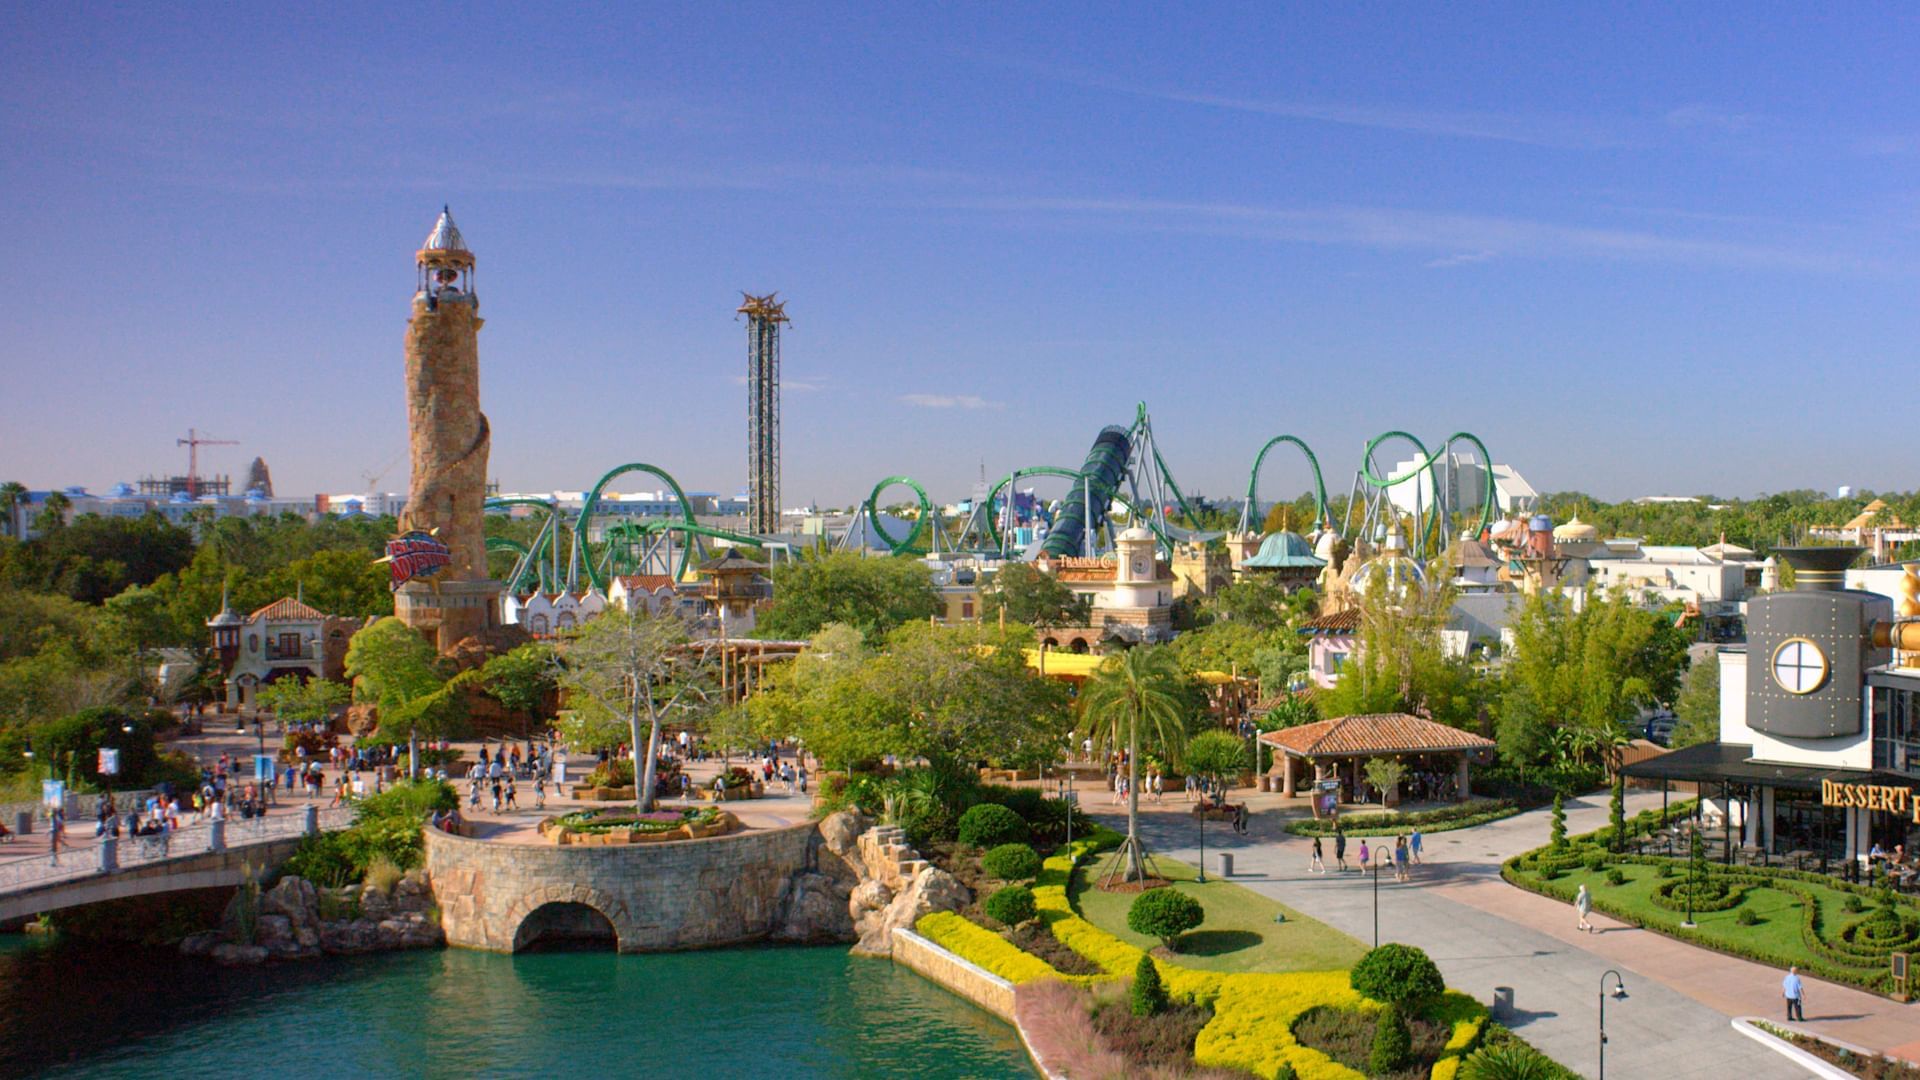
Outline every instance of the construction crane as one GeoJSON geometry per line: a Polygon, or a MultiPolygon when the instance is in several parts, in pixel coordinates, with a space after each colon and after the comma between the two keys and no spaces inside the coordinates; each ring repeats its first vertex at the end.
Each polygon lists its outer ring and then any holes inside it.
{"type": "Polygon", "coordinates": [[[189,466],[186,477],[188,496],[197,498],[199,494],[199,477],[197,455],[198,447],[212,445],[240,445],[237,440],[218,439],[200,435],[196,429],[190,428],[188,437],[177,439],[176,444],[189,446],[189,466]]]}

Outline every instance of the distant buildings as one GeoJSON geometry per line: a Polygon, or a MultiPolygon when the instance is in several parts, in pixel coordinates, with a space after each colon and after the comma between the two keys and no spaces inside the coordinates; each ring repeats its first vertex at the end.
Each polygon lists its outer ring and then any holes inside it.
{"type": "Polygon", "coordinates": [[[1865,505],[1860,513],[1841,525],[1815,525],[1809,528],[1809,535],[1819,539],[1867,547],[1870,558],[1876,563],[1887,561],[1895,547],[1920,540],[1920,529],[1901,520],[1884,501],[1877,498],[1865,505]]]}
{"type": "MultiPolygon", "coordinates": [[[[1512,466],[1498,463],[1487,466],[1465,454],[1451,451],[1440,455],[1435,470],[1423,470],[1416,478],[1387,489],[1393,505],[1403,513],[1414,514],[1417,500],[1421,512],[1431,512],[1436,504],[1436,473],[1445,493],[1447,507],[1456,514],[1480,511],[1484,501],[1488,472],[1492,474],[1496,513],[1503,515],[1531,513],[1537,504],[1538,494],[1512,466]]],[[[1418,460],[1408,460],[1395,463],[1393,475],[1398,476],[1413,472],[1424,463],[1418,460]]]]}

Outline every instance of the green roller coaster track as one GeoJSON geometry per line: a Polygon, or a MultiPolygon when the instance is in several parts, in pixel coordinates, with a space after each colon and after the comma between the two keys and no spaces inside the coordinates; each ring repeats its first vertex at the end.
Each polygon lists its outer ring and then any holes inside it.
{"type": "MultiPolygon", "coordinates": [[[[1360,476],[1365,483],[1377,489],[1390,488],[1414,478],[1424,471],[1431,473],[1435,490],[1440,489],[1438,458],[1416,437],[1404,431],[1392,430],[1376,436],[1367,442],[1363,454],[1360,476]],[[1373,454],[1380,444],[1394,437],[1413,443],[1420,455],[1412,468],[1398,475],[1382,478],[1373,473],[1373,454]]],[[[1490,526],[1496,503],[1496,496],[1491,457],[1482,441],[1472,433],[1461,431],[1448,436],[1439,447],[1442,454],[1448,451],[1454,442],[1464,440],[1471,443],[1481,454],[1484,477],[1481,518],[1475,533],[1485,532],[1490,526]]],[[[1431,546],[1438,535],[1443,540],[1442,523],[1437,514],[1429,518],[1426,541],[1431,546]]]]}
{"type": "Polygon", "coordinates": [[[608,572],[616,571],[618,567],[613,551],[616,540],[632,543],[636,536],[641,543],[661,533],[680,535],[683,541],[683,554],[680,571],[674,576],[683,578],[694,550],[694,536],[727,541],[735,545],[763,548],[767,542],[761,538],[703,525],[671,520],[652,520],[644,522],[622,522],[608,528],[609,549],[603,560],[603,569],[608,572]]]}
{"type": "Polygon", "coordinates": [[[1257,485],[1261,468],[1269,452],[1276,446],[1284,442],[1298,447],[1305,457],[1312,471],[1316,504],[1317,524],[1330,525],[1330,509],[1321,469],[1314,453],[1303,440],[1290,434],[1281,434],[1270,439],[1257,454],[1250,471],[1241,524],[1243,530],[1253,530],[1260,524],[1250,520],[1257,507],[1257,485]]]}
{"type": "Polygon", "coordinates": [[[890,554],[924,554],[926,550],[915,543],[932,521],[935,529],[941,527],[935,519],[934,507],[924,488],[910,477],[898,475],[885,478],[875,485],[864,504],[869,523],[875,535],[888,547],[890,554]],[[921,510],[921,514],[905,539],[897,541],[885,531],[880,522],[877,501],[879,495],[887,488],[896,485],[908,486],[915,493],[921,510]]]}
{"type": "MultiPolygon", "coordinates": [[[[592,587],[604,593],[609,585],[607,575],[588,558],[586,537],[589,524],[602,493],[609,483],[620,476],[633,472],[645,472],[661,480],[672,491],[681,511],[681,521],[684,525],[697,527],[691,508],[680,486],[672,476],[663,470],[645,463],[629,463],[609,471],[598,481],[584,501],[574,527],[573,544],[574,566],[585,567],[592,587]]],[[[682,578],[690,564],[691,544],[682,553],[681,567],[674,575],[682,578]]]]}
{"type": "Polygon", "coordinates": [[[547,519],[532,545],[524,545],[506,538],[489,538],[486,549],[515,551],[520,556],[507,584],[508,590],[515,593],[524,592],[529,578],[536,578],[544,591],[553,591],[559,586],[545,560],[549,559],[557,542],[558,508],[552,501],[523,497],[488,498],[484,506],[489,510],[524,506],[546,511],[547,519]]]}

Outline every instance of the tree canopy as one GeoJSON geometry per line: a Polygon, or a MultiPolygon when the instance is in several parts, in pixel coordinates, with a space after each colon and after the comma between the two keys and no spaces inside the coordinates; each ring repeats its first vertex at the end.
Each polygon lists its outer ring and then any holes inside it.
{"type": "Polygon", "coordinates": [[[773,569],[774,599],[756,621],[756,637],[780,639],[808,639],[831,622],[852,626],[870,638],[880,638],[902,623],[928,619],[941,609],[926,566],[914,559],[864,556],[851,552],[831,552],[786,563],[773,569]]]}
{"type": "Polygon", "coordinates": [[[1031,563],[1008,562],[995,572],[991,587],[982,593],[982,621],[998,621],[1004,609],[1005,620],[1044,630],[1064,626],[1084,626],[1089,618],[1090,601],[1059,581],[1053,574],[1031,563]]]}

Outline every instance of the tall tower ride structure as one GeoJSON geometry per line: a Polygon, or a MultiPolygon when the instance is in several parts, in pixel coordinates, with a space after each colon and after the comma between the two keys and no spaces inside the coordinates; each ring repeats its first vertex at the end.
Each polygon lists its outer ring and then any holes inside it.
{"type": "Polygon", "coordinates": [[[778,532],[781,526],[780,495],[780,396],[779,392],[780,326],[788,321],[776,292],[761,297],[743,293],[743,301],[736,313],[748,316],[749,474],[748,532],[761,535],[778,532]]]}
{"type": "Polygon", "coordinates": [[[462,639],[500,624],[500,584],[488,578],[483,522],[491,428],[480,408],[477,334],[483,324],[473,286],[474,258],[445,207],[416,257],[419,278],[405,339],[411,477],[408,502],[401,517],[402,530],[430,532],[450,549],[450,564],[435,577],[407,581],[395,592],[396,614],[447,653],[462,639]]]}

